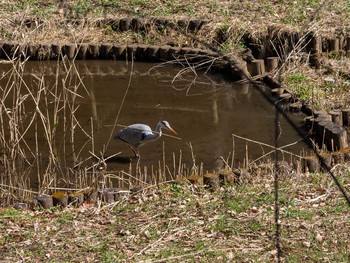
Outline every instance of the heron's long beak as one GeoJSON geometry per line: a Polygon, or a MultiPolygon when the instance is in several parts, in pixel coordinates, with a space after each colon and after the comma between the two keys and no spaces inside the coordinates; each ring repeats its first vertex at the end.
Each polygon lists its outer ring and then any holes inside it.
{"type": "Polygon", "coordinates": [[[170,128],[168,128],[168,130],[175,134],[176,136],[177,134],[177,133],[174,129],[170,128]]]}

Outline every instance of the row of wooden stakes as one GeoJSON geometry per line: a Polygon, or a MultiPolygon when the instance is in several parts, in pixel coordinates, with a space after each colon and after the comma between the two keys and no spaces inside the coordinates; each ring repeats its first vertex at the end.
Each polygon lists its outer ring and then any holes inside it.
{"type": "Polygon", "coordinates": [[[62,58],[81,60],[88,59],[108,59],[123,60],[132,58],[141,61],[157,62],[160,61],[167,61],[174,59],[178,56],[186,57],[189,60],[201,58],[203,56],[213,58],[217,58],[219,55],[213,51],[183,47],[175,47],[167,45],[158,46],[156,45],[131,44],[127,45],[103,43],[99,44],[93,43],[73,43],[33,44],[25,44],[21,45],[13,43],[0,43],[0,59],[18,59],[41,60],[54,60],[62,58]]]}
{"type": "MultiPolygon", "coordinates": [[[[78,207],[86,203],[97,204],[99,200],[102,204],[109,204],[143,191],[142,187],[135,187],[129,190],[124,190],[116,188],[107,188],[98,190],[89,187],[78,191],[72,191],[69,193],[65,191],[58,191],[51,194],[43,194],[36,197],[31,204],[23,203],[16,203],[12,206],[16,209],[20,210],[37,207],[48,209],[55,207],[65,208],[66,206],[78,207]]],[[[295,172],[321,172],[325,171],[334,165],[339,163],[343,163],[350,160],[350,153],[349,149],[342,149],[335,152],[329,153],[323,152],[319,157],[315,156],[308,156],[303,158],[298,162],[291,164],[284,162],[279,162],[276,170],[280,175],[289,176],[295,172]]],[[[204,187],[210,191],[218,191],[222,186],[234,185],[250,178],[250,168],[245,168],[239,169],[222,169],[216,172],[211,173],[207,173],[203,175],[190,175],[187,177],[180,177],[171,183],[182,184],[186,184],[204,187]]],[[[267,172],[271,172],[273,166],[259,165],[257,169],[264,169],[268,168],[267,172]]]]}
{"type": "MultiPolygon", "coordinates": [[[[40,207],[44,209],[49,209],[53,207],[59,207],[64,208],[68,206],[78,207],[86,203],[95,204],[99,201],[104,204],[109,204],[121,199],[121,198],[129,196],[143,191],[142,187],[135,187],[129,190],[124,190],[116,188],[106,188],[99,190],[95,190],[90,187],[81,190],[68,192],[66,191],[58,191],[51,194],[42,194],[37,196],[30,204],[17,202],[12,206],[15,208],[21,210],[29,208],[40,207]]],[[[224,185],[231,185],[237,182],[239,174],[227,169],[223,169],[215,173],[209,173],[202,175],[204,176],[191,175],[187,177],[180,177],[172,183],[186,184],[185,183],[205,186],[208,190],[217,190],[224,185]]]]}

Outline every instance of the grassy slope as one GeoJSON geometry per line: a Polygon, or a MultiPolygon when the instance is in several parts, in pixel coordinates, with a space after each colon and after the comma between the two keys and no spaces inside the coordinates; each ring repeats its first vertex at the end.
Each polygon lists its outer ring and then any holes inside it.
{"type": "Polygon", "coordinates": [[[348,34],[350,29],[349,18],[350,7],[348,1],[343,0],[332,3],[325,1],[310,0],[306,1],[220,1],[209,0],[199,1],[187,1],[177,0],[173,1],[141,0],[122,1],[118,0],[52,1],[35,0],[23,1],[8,1],[4,0],[0,12],[0,39],[15,41],[21,43],[30,43],[35,42],[43,43],[55,41],[116,42],[144,42],[158,43],[165,41],[171,41],[176,44],[183,45],[200,45],[200,42],[210,42],[213,31],[218,28],[228,28],[232,30],[232,38],[238,37],[241,32],[262,33],[267,31],[268,26],[274,25],[280,27],[304,32],[311,28],[323,35],[348,34]],[[196,36],[199,41],[191,41],[184,36],[173,32],[162,32],[162,34],[149,34],[145,36],[138,34],[125,33],[121,34],[112,30],[108,27],[104,28],[97,27],[92,21],[102,18],[136,17],[162,17],[170,19],[201,19],[208,21],[201,33],[196,36]],[[27,19],[35,19],[40,22],[36,28],[26,28],[25,23],[27,19]],[[84,19],[89,22],[73,25],[66,21],[72,19],[84,19]],[[320,7],[321,1],[326,3],[320,7]]]}
{"type": "MultiPolygon", "coordinates": [[[[94,261],[140,261],[149,259],[169,262],[198,261],[273,261],[275,256],[274,235],[273,178],[267,174],[259,174],[252,179],[248,179],[241,184],[217,193],[211,193],[202,189],[190,190],[188,186],[170,185],[160,189],[116,203],[114,208],[105,207],[100,209],[88,206],[77,209],[20,212],[6,209],[0,211],[0,245],[1,261],[8,262],[21,260],[28,261],[67,261],[71,262],[94,261]]],[[[117,40],[121,42],[166,43],[184,44],[201,48],[201,42],[173,32],[165,32],[161,35],[144,36],[139,34],[114,32],[109,28],[98,28],[91,24],[73,26],[59,22],[67,18],[88,18],[138,16],[158,16],[170,18],[201,18],[209,21],[203,32],[197,37],[208,41],[207,35],[218,27],[229,27],[233,32],[250,31],[257,34],[265,31],[268,25],[276,24],[293,29],[302,29],[303,25],[314,25],[316,30],[325,35],[349,31],[349,1],[325,4],[318,13],[315,21],[309,24],[310,16],[317,8],[319,1],[146,1],[139,0],[127,1],[108,0],[102,1],[64,1],[62,5],[57,1],[2,1],[0,12],[0,41],[13,41],[21,43],[38,43],[56,41],[113,42],[117,40]],[[24,19],[32,17],[40,18],[44,23],[34,30],[23,26],[24,19]]],[[[290,262],[311,261],[347,262],[350,256],[348,208],[330,178],[322,174],[294,175],[282,177],[280,195],[282,247],[285,259],[290,262]]],[[[307,86],[311,82],[299,82],[306,77],[312,79],[315,84],[322,74],[300,67],[289,69],[292,84],[307,86]]],[[[337,175],[345,186],[349,185],[347,167],[340,167],[337,175]]],[[[226,47],[226,52],[233,52],[237,45],[226,47]]],[[[338,58],[327,63],[342,63],[338,58]]],[[[234,32],[232,44],[237,43],[234,32]]],[[[335,73],[333,77],[343,82],[335,73]]]]}
{"type": "MultiPolygon", "coordinates": [[[[303,33],[312,30],[323,36],[329,36],[350,35],[350,4],[347,0],[335,1],[308,0],[304,1],[251,1],[247,0],[237,1],[218,1],[214,0],[190,1],[131,0],[127,1],[113,0],[97,0],[47,1],[39,0],[17,1],[5,1],[1,3],[0,14],[0,41],[11,41],[22,44],[31,43],[73,42],[118,43],[167,44],[200,48],[207,48],[214,45],[223,53],[235,56],[244,46],[241,41],[242,34],[248,32],[254,35],[266,34],[269,26],[273,26],[278,30],[295,30],[303,33]],[[113,31],[111,26],[99,27],[95,21],[104,18],[122,18],[125,17],[161,17],[171,19],[202,19],[207,22],[195,36],[167,28],[163,30],[156,30],[152,28],[145,34],[113,31]],[[218,29],[223,31],[228,38],[224,43],[217,43],[214,37],[218,29]],[[30,19],[37,21],[36,26],[26,27],[30,19]],[[84,23],[75,23],[76,19],[84,23]]],[[[285,66],[280,79],[298,96],[308,101],[317,109],[325,109],[344,108],[350,106],[349,91],[350,61],[348,57],[330,54],[322,59],[320,70],[310,69],[301,54],[297,51],[285,66]],[[328,76],[335,80],[335,84],[330,85],[324,81],[328,76]]]]}

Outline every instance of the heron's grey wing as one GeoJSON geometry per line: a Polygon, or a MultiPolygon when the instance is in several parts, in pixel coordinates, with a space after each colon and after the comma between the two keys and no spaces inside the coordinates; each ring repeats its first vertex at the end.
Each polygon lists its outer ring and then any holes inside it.
{"type": "Polygon", "coordinates": [[[149,126],[141,124],[135,124],[127,127],[123,129],[116,134],[115,138],[137,147],[143,144],[145,139],[149,133],[153,133],[152,132],[149,126]]]}

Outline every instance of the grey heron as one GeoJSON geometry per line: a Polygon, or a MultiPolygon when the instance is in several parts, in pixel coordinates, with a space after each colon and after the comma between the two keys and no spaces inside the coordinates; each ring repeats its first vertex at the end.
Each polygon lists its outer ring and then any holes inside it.
{"type": "Polygon", "coordinates": [[[174,129],[171,128],[170,124],[166,121],[160,121],[156,126],[154,133],[149,126],[145,124],[133,124],[122,129],[115,134],[114,139],[127,143],[134,153],[136,158],[139,156],[138,151],[141,146],[148,142],[156,140],[162,136],[162,127],[170,131],[175,134],[177,134],[174,129]],[[133,148],[135,146],[136,150],[133,148]]]}

